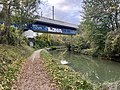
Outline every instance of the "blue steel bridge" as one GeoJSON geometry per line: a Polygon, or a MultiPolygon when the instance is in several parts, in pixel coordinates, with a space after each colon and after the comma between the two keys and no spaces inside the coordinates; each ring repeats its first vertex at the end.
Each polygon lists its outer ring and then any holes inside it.
{"type": "Polygon", "coordinates": [[[46,33],[59,34],[70,35],[74,35],[78,32],[77,31],[78,26],[73,24],[68,23],[60,21],[47,18],[41,17],[39,18],[41,19],[36,19],[34,23],[30,24],[27,26],[27,30],[31,30],[35,32],[46,33]]]}

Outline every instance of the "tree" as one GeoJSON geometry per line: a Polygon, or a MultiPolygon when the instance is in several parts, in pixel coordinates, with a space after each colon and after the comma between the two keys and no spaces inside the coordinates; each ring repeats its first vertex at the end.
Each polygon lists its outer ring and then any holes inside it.
{"type": "MultiPolygon", "coordinates": [[[[41,2],[41,0],[1,0],[0,3],[2,6],[3,4],[3,8],[0,14],[0,16],[4,22],[5,27],[4,30],[0,31],[0,35],[2,36],[6,36],[4,37],[5,39],[6,40],[1,43],[4,43],[9,44],[10,37],[9,36],[9,31],[11,23],[11,22],[14,23],[18,24],[20,28],[24,26],[35,17],[35,12],[37,11],[37,7],[41,2]]],[[[2,41],[1,39],[0,41],[2,41]]]]}
{"type": "Polygon", "coordinates": [[[111,32],[112,31],[118,31],[119,29],[119,23],[120,25],[119,20],[120,13],[119,9],[120,9],[119,3],[120,5],[120,0],[83,0],[83,10],[84,8],[83,16],[83,20],[80,26],[81,26],[81,30],[82,30],[85,36],[85,40],[86,39],[91,43],[91,47],[93,48],[95,52],[94,51],[95,55],[97,51],[97,54],[100,54],[104,52],[106,37],[107,37],[107,33],[111,32]]]}
{"type": "Polygon", "coordinates": [[[38,16],[34,14],[37,13],[37,8],[38,10],[39,4],[43,3],[40,1],[42,0],[22,0],[18,1],[14,0],[14,2],[15,4],[20,3],[17,5],[18,6],[14,8],[14,13],[15,15],[13,17],[13,23],[17,23],[20,27],[20,28],[24,28],[24,27],[26,23],[31,23],[29,22],[33,21],[33,19],[34,19],[38,16]]]}

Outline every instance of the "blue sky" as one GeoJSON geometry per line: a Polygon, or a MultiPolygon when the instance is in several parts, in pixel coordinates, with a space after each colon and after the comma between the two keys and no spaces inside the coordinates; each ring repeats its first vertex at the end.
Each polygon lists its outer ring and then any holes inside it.
{"type": "Polygon", "coordinates": [[[43,17],[47,17],[51,18],[52,16],[52,6],[56,7],[55,8],[55,19],[58,20],[59,20],[75,24],[79,24],[81,20],[80,11],[82,11],[82,0],[42,0],[46,3],[45,4],[41,6],[41,10],[39,11],[42,11],[43,15],[43,17]]]}

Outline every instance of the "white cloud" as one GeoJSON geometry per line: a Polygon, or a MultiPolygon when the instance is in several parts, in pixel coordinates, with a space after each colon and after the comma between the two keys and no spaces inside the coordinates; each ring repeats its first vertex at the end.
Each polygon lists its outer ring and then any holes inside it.
{"type": "Polygon", "coordinates": [[[54,5],[53,6],[58,4],[64,1],[65,0],[48,0],[48,2],[50,5],[54,5]]]}
{"type": "MultiPolygon", "coordinates": [[[[42,8],[43,14],[43,16],[47,17],[51,17],[52,13],[52,6],[56,7],[55,8],[55,19],[63,21],[68,22],[75,24],[79,24],[81,17],[80,18],[81,4],[82,0],[47,0],[47,1],[47,3],[45,7],[44,8],[43,10],[42,8]]],[[[46,1],[46,0],[43,0],[45,1],[46,1]]]]}

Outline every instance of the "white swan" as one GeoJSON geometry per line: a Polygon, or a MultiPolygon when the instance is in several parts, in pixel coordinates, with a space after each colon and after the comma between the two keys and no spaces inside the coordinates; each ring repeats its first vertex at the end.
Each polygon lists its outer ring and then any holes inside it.
{"type": "Polygon", "coordinates": [[[61,60],[61,64],[65,65],[69,63],[65,60],[61,60]]]}

